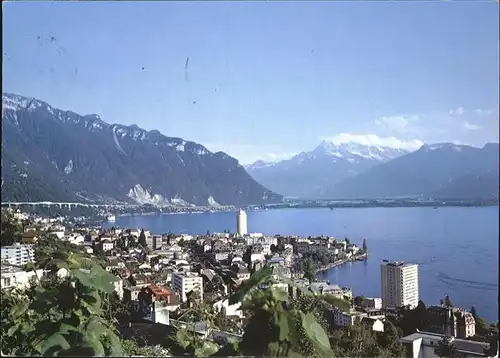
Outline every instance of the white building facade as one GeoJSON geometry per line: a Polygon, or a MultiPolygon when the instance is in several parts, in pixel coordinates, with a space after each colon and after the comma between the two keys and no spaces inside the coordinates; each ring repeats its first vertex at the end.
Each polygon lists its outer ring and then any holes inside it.
{"type": "Polygon", "coordinates": [[[22,289],[28,288],[32,282],[35,283],[39,281],[44,275],[44,271],[40,269],[33,271],[24,271],[23,269],[16,267],[2,264],[1,269],[1,283],[0,285],[1,289],[15,288],[22,289]]]}
{"type": "Polygon", "coordinates": [[[203,300],[203,280],[201,276],[196,273],[190,272],[173,272],[172,275],[172,288],[178,293],[180,297],[182,302],[187,302],[187,294],[192,291],[199,291],[200,299],[203,300]]]}
{"type": "Polygon", "coordinates": [[[1,261],[6,262],[12,265],[22,266],[23,265],[34,262],[34,249],[32,244],[25,245],[17,243],[13,245],[1,247],[1,261]]]}
{"type": "Polygon", "coordinates": [[[245,238],[246,243],[248,246],[260,244],[265,245],[271,246],[272,245],[278,245],[278,240],[276,237],[268,236],[252,236],[250,235],[245,238]]]}
{"type": "Polygon", "coordinates": [[[383,309],[393,309],[408,306],[413,309],[418,305],[419,297],[418,265],[399,261],[392,261],[390,262],[383,262],[381,266],[381,284],[382,306],[383,309]]]}
{"type": "Polygon", "coordinates": [[[237,214],[237,226],[237,235],[241,237],[242,236],[246,235],[248,233],[247,222],[247,215],[245,211],[241,209],[240,209],[237,214]]]}

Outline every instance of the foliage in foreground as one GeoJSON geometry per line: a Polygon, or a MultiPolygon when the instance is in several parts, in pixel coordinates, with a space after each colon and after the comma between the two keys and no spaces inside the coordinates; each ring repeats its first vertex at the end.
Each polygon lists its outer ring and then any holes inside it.
{"type": "Polygon", "coordinates": [[[65,268],[69,274],[66,278],[43,282],[24,292],[14,291],[2,291],[2,324],[1,328],[2,348],[4,354],[57,356],[62,355],[83,355],[88,356],[119,355],[123,353],[121,343],[113,323],[104,317],[103,302],[114,291],[113,282],[116,278],[90,259],[73,252],[63,253],[58,251],[49,264],[55,268],[65,268]]]}

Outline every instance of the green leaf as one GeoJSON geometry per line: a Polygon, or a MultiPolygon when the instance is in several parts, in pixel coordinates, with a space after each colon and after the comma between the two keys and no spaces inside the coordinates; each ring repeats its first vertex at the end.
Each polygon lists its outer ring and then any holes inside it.
{"type": "Polygon", "coordinates": [[[15,324],[11,327],[9,328],[7,332],[7,336],[11,336],[14,335],[14,334],[18,329],[20,325],[20,323],[17,323],[15,324]]]}
{"type": "Polygon", "coordinates": [[[288,291],[287,293],[284,289],[278,288],[272,288],[273,292],[273,297],[278,301],[284,302],[288,301],[289,296],[288,295],[288,291]]]}
{"type": "Polygon", "coordinates": [[[328,337],[323,328],[316,320],[312,312],[305,314],[301,312],[302,322],[302,326],[307,336],[311,341],[319,353],[326,354],[330,356],[334,356],[333,355],[328,337]]]}
{"type": "Polygon", "coordinates": [[[13,317],[18,318],[24,314],[28,308],[29,302],[27,301],[25,301],[20,304],[21,305],[15,306],[14,306],[15,308],[12,313],[13,317]]]}
{"type": "Polygon", "coordinates": [[[183,329],[181,329],[177,331],[175,339],[176,343],[180,345],[181,347],[185,349],[190,343],[190,341],[187,332],[183,329]]]}
{"type": "Polygon", "coordinates": [[[252,274],[249,280],[245,281],[240,285],[235,293],[229,298],[229,302],[231,305],[242,301],[245,296],[254,288],[270,279],[272,274],[272,270],[270,267],[266,266],[261,269],[257,271],[252,274]]]}
{"type": "Polygon", "coordinates": [[[214,354],[219,350],[219,346],[213,342],[207,341],[203,341],[202,345],[201,346],[196,348],[195,351],[195,356],[199,357],[202,356],[209,356],[214,354]]]}
{"type": "Polygon", "coordinates": [[[268,344],[268,350],[267,355],[276,357],[279,356],[281,346],[280,348],[280,346],[279,342],[273,341],[268,344]]]}
{"type": "Polygon", "coordinates": [[[298,327],[300,324],[298,317],[299,317],[297,312],[298,311],[295,310],[287,312],[288,325],[289,329],[289,338],[290,342],[294,343],[299,342],[300,338],[301,338],[300,333],[298,327]]]}
{"type": "Polygon", "coordinates": [[[59,333],[63,334],[63,335],[67,334],[72,331],[76,331],[79,330],[75,327],[69,324],[63,323],[61,323],[59,329],[59,333]]]}
{"type": "Polygon", "coordinates": [[[280,341],[284,341],[287,339],[290,332],[289,325],[289,313],[287,312],[281,312],[280,316],[279,317],[279,339],[280,341]]]}
{"type": "Polygon", "coordinates": [[[72,269],[71,271],[73,275],[80,283],[82,285],[90,288],[94,288],[100,291],[107,293],[111,293],[114,291],[114,287],[113,282],[118,280],[115,276],[104,270],[99,270],[92,268],[91,270],[79,269],[72,269]]]}
{"type": "Polygon", "coordinates": [[[84,336],[85,347],[86,346],[92,349],[94,353],[93,356],[104,356],[105,354],[105,350],[102,343],[101,343],[99,339],[92,334],[89,334],[84,336]]]}
{"type": "Polygon", "coordinates": [[[119,338],[115,333],[111,332],[109,332],[107,336],[109,339],[108,343],[106,347],[110,353],[111,356],[123,356],[123,351],[121,343],[119,338]]]}
{"type": "Polygon", "coordinates": [[[61,333],[55,333],[52,335],[42,343],[40,350],[41,355],[44,356],[48,355],[50,356],[60,350],[66,350],[70,348],[69,344],[65,338],[61,333]]]}
{"type": "Polygon", "coordinates": [[[103,319],[97,316],[92,316],[87,322],[85,326],[85,330],[90,333],[92,333],[95,337],[99,337],[108,333],[108,327],[106,326],[106,322],[103,322],[103,319]]]}
{"type": "Polygon", "coordinates": [[[97,290],[93,290],[88,293],[81,296],[82,300],[86,302],[92,308],[97,311],[101,308],[102,300],[100,295],[98,291],[97,290]]]}

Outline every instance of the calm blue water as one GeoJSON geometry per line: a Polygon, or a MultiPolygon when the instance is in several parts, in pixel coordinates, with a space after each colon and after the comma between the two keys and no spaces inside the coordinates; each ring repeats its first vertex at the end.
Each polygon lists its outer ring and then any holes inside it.
{"type": "MultiPolygon", "coordinates": [[[[454,305],[466,308],[475,305],[479,315],[490,321],[497,320],[498,314],[498,207],[484,207],[476,208],[451,207],[438,209],[426,208],[406,208],[326,209],[288,209],[247,212],[249,232],[261,232],[267,234],[302,235],[329,235],[339,238],[348,237],[352,242],[360,244],[363,237],[367,239],[369,257],[366,262],[356,262],[332,269],[323,275],[332,282],[352,287],[354,295],[380,296],[380,264],[383,259],[412,261],[419,264],[420,284],[420,298],[427,304],[437,304],[445,295],[449,295],[454,305]]],[[[235,213],[207,213],[203,214],[136,216],[117,218],[115,225],[122,227],[138,227],[148,229],[157,235],[168,232],[202,234],[208,230],[221,233],[224,229],[235,230],[235,213]]]]}

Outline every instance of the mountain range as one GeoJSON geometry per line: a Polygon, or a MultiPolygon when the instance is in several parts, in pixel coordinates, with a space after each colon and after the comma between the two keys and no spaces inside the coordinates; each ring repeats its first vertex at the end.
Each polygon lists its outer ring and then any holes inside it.
{"type": "Polygon", "coordinates": [[[425,145],[413,152],[375,146],[366,146],[354,143],[334,144],[324,142],[310,152],[302,153],[290,159],[276,163],[257,162],[247,167],[247,171],[257,180],[267,187],[289,197],[342,199],[358,198],[392,198],[414,196],[427,196],[437,198],[473,199],[480,198],[498,198],[499,186],[498,162],[499,158],[499,143],[488,143],[482,148],[448,143],[425,145]]]}
{"type": "Polygon", "coordinates": [[[259,182],[271,189],[289,197],[310,198],[320,198],[328,195],[326,189],[344,180],[355,176],[381,163],[386,162],[409,152],[405,150],[379,146],[369,146],[353,143],[335,144],[324,140],[320,145],[310,152],[304,152],[296,155],[290,159],[274,163],[268,163],[261,161],[256,162],[246,167],[247,171],[259,182]]]}
{"type": "Polygon", "coordinates": [[[157,130],[147,131],[134,125],[107,124],[96,114],[82,116],[73,112],[57,109],[42,101],[13,94],[2,94],[2,201],[107,202],[123,202],[164,206],[171,205],[241,205],[273,203],[282,201],[282,196],[267,189],[253,179],[235,159],[222,152],[213,153],[199,144],[182,139],[164,136],[157,130]]]}

